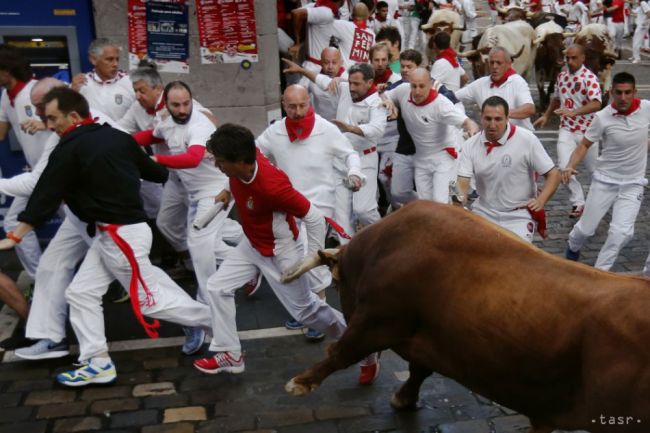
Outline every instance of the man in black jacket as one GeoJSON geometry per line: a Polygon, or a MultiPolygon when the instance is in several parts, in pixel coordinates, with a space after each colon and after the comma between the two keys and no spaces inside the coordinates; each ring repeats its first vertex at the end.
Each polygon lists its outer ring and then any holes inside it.
{"type": "Polygon", "coordinates": [[[47,126],[56,132],[61,138],[37,184],[24,211],[17,217],[20,222],[15,231],[7,233],[7,239],[0,241],[0,249],[11,248],[21,241],[25,234],[47,221],[64,201],[77,217],[88,224],[89,234],[95,238],[76,276],[66,291],[66,299],[70,306],[70,320],[79,342],[81,368],[59,374],[56,380],[65,385],[77,387],[95,383],[110,383],[116,379],[116,370],[108,354],[101,301],[110,281],[117,279],[130,290],[133,311],[149,336],[157,338],[158,321],[146,322],[143,315],[174,322],[186,326],[210,327],[210,316],[208,307],[193,300],[162,271],[151,264],[148,257],[151,245],[151,236],[139,192],[140,179],[163,183],[167,178],[167,170],[154,162],[143,152],[131,136],[105,125],[96,124],[90,116],[87,101],[75,91],[65,88],[54,88],[44,98],[47,126]]]}

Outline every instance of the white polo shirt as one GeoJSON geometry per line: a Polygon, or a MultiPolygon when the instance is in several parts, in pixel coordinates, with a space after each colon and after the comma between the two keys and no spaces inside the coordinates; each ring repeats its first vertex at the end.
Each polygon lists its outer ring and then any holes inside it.
{"type": "Polygon", "coordinates": [[[446,59],[440,58],[434,62],[431,71],[431,77],[435,80],[440,81],[445,87],[453,92],[457,92],[461,86],[461,78],[465,72],[461,66],[453,67],[451,63],[446,59]]]}
{"type": "Polygon", "coordinates": [[[303,140],[299,139],[291,142],[287,132],[285,118],[272,124],[255,140],[262,153],[266,156],[279,168],[287,174],[294,187],[319,209],[328,216],[333,216],[335,208],[335,189],[336,181],[340,174],[334,167],[348,167],[347,176],[354,175],[363,178],[360,167],[360,161],[359,156],[350,143],[336,126],[316,114],[314,127],[309,137],[303,140]]]}
{"type": "MultiPolygon", "coordinates": [[[[377,146],[384,134],[386,126],[388,113],[383,106],[380,98],[376,92],[357,102],[353,101],[350,94],[348,82],[339,82],[337,88],[337,93],[340,95],[339,104],[337,108],[336,119],[351,125],[359,127],[363,132],[365,136],[360,136],[356,134],[348,133],[344,134],[353,146],[356,151],[361,153],[377,146]]],[[[316,78],[316,84],[322,89],[327,89],[333,79],[320,73],[316,78]]]]}
{"type": "Polygon", "coordinates": [[[598,158],[593,178],[610,183],[648,183],[645,179],[648,153],[648,127],[650,123],[650,101],[641,99],[640,108],[628,115],[616,115],[617,111],[610,105],[596,113],[591,124],[587,129],[584,136],[587,140],[600,143],[601,154],[598,158]]]}
{"type": "Polygon", "coordinates": [[[330,40],[332,37],[336,38],[340,50],[343,55],[345,66],[347,67],[359,62],[368,62],[369,56],[369,49],[374,43],[374,34],[370,29],[362,30],[357,28],[353,22],[335,19],[332,10],[326,7],[304,7],[307,11],[307,25],[308,43],[309,47],[308,56],[314,59],[320,60],[322,50],[330,45],[330,40]]]}
{"type": "MultiPolygon", "coordinates": [[[[527,82],[518,74],[514,74],[507,79],[500,87],[491,87],[492,82],[490,76],[482,77],[467,85],[454,94],[462,102],[466,104],[475,103],[480,107],[486,99],[492,96],[501,96],[507,103],[511,110],[524,104],[534,104],[527,82]]],[[[513,124],[523,127],[529,130],[534,130],[532,123],[529,118],[525,119],[509,119],[513,124]]]]}
{"type": "Polygon", "coordinates": [[[418,106],[409,101],[410,97],[410,83],[404,83],[384,94],[399,106],[402,117],[416,147],[415,160],[416,165],[431,156],[449,147],[457,147],[455,142],[456,134],[454,128],[460,128],[468,117],[459,111],[449,99],[442,95],[438,95],[430,104],[418,106]]]}
{"type": "MultiPolygon", "coordinates": [[[[560,107],[571,110],[575,110],[591,101],[596,100],[601,101],[602,99],[599,81],[595,74],[588,69],[584,65],[572,75],[568,69],[561,71],[557,78],[555,95],[560,99],[560,107]]],[[[595,113],[591,113],[573,117],[561,116],[560,127],[569,131],[583,134],[593,119],[595,113]]]]}
{"type": "Polygon", "coordinates": [[[32,79],[16,96],[14,102],[14,106],[11,105],[6,89],[2,93],[0,100],[0,122],[5,122],[10,124],[21,146],[26,160],[30,167],[34,167],[38,161],[44,149],[44,144],[53,133],[52,131],[40,131],[33,136],[23,131],[20,126],[24,121],[31,120],[40,120],[36,113],[36,108],[32,105],[30,97],[31,91],[37,81],[32,79]]]}
{"type": "MultiPolygon", "coordinates": [[[[175,123],[172,117],[168,116],[155,126],[153,133],[155,137],[164,139],[171,155],[185,153],[190,146],[196,145],[205,146],[207,141],[216,129],[213,123],[202,113],[194,107],[189,122],[183,125],[175,123]]],[[[175,169],[188,194],[191,201],[215,195],[225,188],[228,182],[227,178],[219,169],[214,166],[214,157],[206,152],[205,156],[197,167],[186,169],[175,169]]]]}
{"type": "Polygon", "coordinates": [[[80,92],[87,100],[90,106],[96,107],[102,111],[115,121],[119,121],[135,101],[135,95],[130,78],[125,72],[119,70],[115,78],[104,81],[93,71],[86,74],[86,84],[80,88],[80,92]]]}
{"type": "Polygon", "coordinates": [[[511,131],[512,125],[508,125],[505,133],[498,141],[502,145],[493,147],[488,155],[488,147],[484,144],[487,140],[483,132],[472,137],[463,144],[459,160],[458,175],[464,177],[474,177],[479,197],[473,207],[495,211],[504,212],[512,211],[525,203],[536,195],[536,185],[534,179],[534,172],[545,174],[554,168],[554,164],[537,137],[531,132],[523,128],[516,127],[513,135],[509,138],[511,131]]]}

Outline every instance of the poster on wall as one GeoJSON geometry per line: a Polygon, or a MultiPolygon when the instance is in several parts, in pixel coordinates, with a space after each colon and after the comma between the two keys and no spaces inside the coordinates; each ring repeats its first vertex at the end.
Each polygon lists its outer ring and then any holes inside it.
{"type": "Polygon", "coordinates": [[[239,63],[246,60],[252,62],[258,62],[258,51],[254,7],[254,0],[196,0],[196,7],[198,23],[201,60],[201,64],[230,63],[239,63]]]}
{"type": "Polygon", "coordinates": [[[129,68],[134,70],[144,56],[156,62],[159,72],[184,73],[189,73],[189,39],[188,10],[186,0],[151,1],[143,0],[128,0],[129,68]]]}

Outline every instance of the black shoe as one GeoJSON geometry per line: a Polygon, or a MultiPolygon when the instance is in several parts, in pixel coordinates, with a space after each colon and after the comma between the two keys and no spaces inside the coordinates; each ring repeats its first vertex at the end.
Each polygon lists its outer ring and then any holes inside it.
{"type": "Polygon", "coordinates": [[[573,261],[578,261],[580,256],[580,251],[572,251],[568,246],[565,253],[566,260],[567,259],[573,261]]]}
{"type": "Polygon", "coordinates": [[[0,343],[0,347],[6,351],[13,350],[33,345],[35,341],[27,338],[24,336],[24,332],[22,332],[18,335],[15,335],[4,340],[0,343]]]}

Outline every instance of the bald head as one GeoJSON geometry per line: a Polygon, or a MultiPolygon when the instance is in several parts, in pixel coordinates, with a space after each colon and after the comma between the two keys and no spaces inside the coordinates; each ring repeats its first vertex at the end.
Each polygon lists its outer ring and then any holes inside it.
{"type": "Polygon", "coordinates": [[[322,73],[331,77],[335,77],[338,75],[339,71],[343,64],[343,59],[341,53],[338,48],[332,47],[327,47],[322,50],[321,55],[321,73],[322,73]]]}
{"type": "Polygon", "coordinates": [[[310,107],[309,93],[306,88],[301,85],[296,84],[287,87],[283,95],[282,100],[283,107],[289,119],[296,120],[303,118],[307,113],[310,107]]]}
{"type": "Polygon", "coordinates": [[[429,95],[432,87],[432,81],[428,70],[424,68],[418,68],[409,74],[409,79],[411,90],[411,98],[417,105],[425,102],[429,95]]]}
{"type": "Polygon", "coordinates": [[[370,14],[368,8],[364,3],[360,2],[354,6],[352,15],[355,20],[362,20],[364,21],[368,19],[370,14]]]}
{"type": "Polygon", "coordinates": [[[54,88],[59,87],[66,87],[66,84],[62,81],[51,77],[47,77],[38,81],[34,86],[31,91],[30,96],[31,102],[36,108],[36,114],[44,121],[45,112],[44,108],[44,104],[42,102],[44,97],[48,92],[54,88]]]}
{"type": "Polygon", "coordinates": [[[567,66],[569,70],[572,74],[579,70],[583,65],[585,60],[584,47],[577,44],[573,44],[567,49],[565,54],[567,66]]]}

